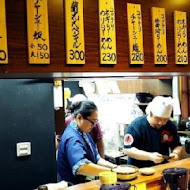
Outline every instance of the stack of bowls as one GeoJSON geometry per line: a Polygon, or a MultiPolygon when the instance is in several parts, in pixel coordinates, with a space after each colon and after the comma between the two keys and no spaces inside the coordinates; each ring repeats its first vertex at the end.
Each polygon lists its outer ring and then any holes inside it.
{"type": "Polygon", "coordinates": [[[138,92],[137,94],[136,92],[136,97],[140,103],[147,103],[151,102],[154,96],[151,94],[147,92],[138,92]]]}

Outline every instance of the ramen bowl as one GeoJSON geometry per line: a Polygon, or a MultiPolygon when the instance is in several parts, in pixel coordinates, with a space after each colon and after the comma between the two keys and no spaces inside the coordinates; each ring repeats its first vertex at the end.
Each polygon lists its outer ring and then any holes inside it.
{"type": "Polygon", "coordinates": [[[141,168],[139,169],[139,173],[143,175],[153,175],[155,173],[155,169],[150,167],[144,167],[146,168],[141,168]]]}
{"type": "Polygon", "coordinates": [[[116,167],[118,168],[113,168],[112,171],[117,173],[117,178],[121,180],[131,180],[137,177],[137,176],[139,172],[139,168],[135,166],[129,165],[123,165],[121,166],[116,167]]]}

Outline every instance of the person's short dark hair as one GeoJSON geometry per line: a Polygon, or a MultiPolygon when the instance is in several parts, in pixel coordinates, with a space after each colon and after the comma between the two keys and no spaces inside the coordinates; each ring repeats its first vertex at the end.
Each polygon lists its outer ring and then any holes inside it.
{"type": "Polygon", "coordinates": [[[82,115],[84,119],[91,115],[96,109],[97,111],[97,107],[94,103],[94,102],[87,100],[81,102],[77,102],[74,104],[72,104],[70,108],[75,117],[79,114],[81,114],[82,115]]]}

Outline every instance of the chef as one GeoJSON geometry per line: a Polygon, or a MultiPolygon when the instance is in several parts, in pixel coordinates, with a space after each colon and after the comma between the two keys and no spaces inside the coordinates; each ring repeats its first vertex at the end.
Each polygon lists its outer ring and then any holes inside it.
{"type": "Polygon", "coordinates": [[[58,164],[58,180],[61,181],[63,180],[69,182],[69,184],[74,184],[83,183],[87,181],[87,176],[98,176],[99,173],[103,171],[111,171],[111,168],[116,167],[116,165],[109,162],[100,157],[97,150],[95,145],[89,133],[98,121],[98,111],[96,105],[92,101],[84,100],[86,101],[79,102],[71,105],[73,111],[74,119],[67,127],[62,135],[58,151],[57,166],[58,164]]]}
{"type": "Polygon", "coordinates": [[[174,161],[179,159],[182,148],[177,131],[176,125],[169,119],[171,115],[173,107],[173,101],[171,97],[156,96],[148,105],[146,109],[146,115],[140,117],[134,120],[129,126],[126,132],[124,139],[124,153],[129,156],[128,160],[128,164],[134,165],[138,167],[148,167],[167,162],[166,157],[170,161],[174,161]]]}

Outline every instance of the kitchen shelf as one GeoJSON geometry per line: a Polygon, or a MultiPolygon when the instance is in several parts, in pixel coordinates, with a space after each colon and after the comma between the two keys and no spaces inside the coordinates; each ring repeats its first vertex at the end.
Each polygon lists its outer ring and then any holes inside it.
{"type": "Polygon", "coordinates": [[[146,106],[150,103],[145,103],[135,102],[134,104],[142,106],[146,106]]]}
{"type": "Polygon", "coordinates": [[[190,131],[176,131],[181,134],[190,135],[190,131]]]}

